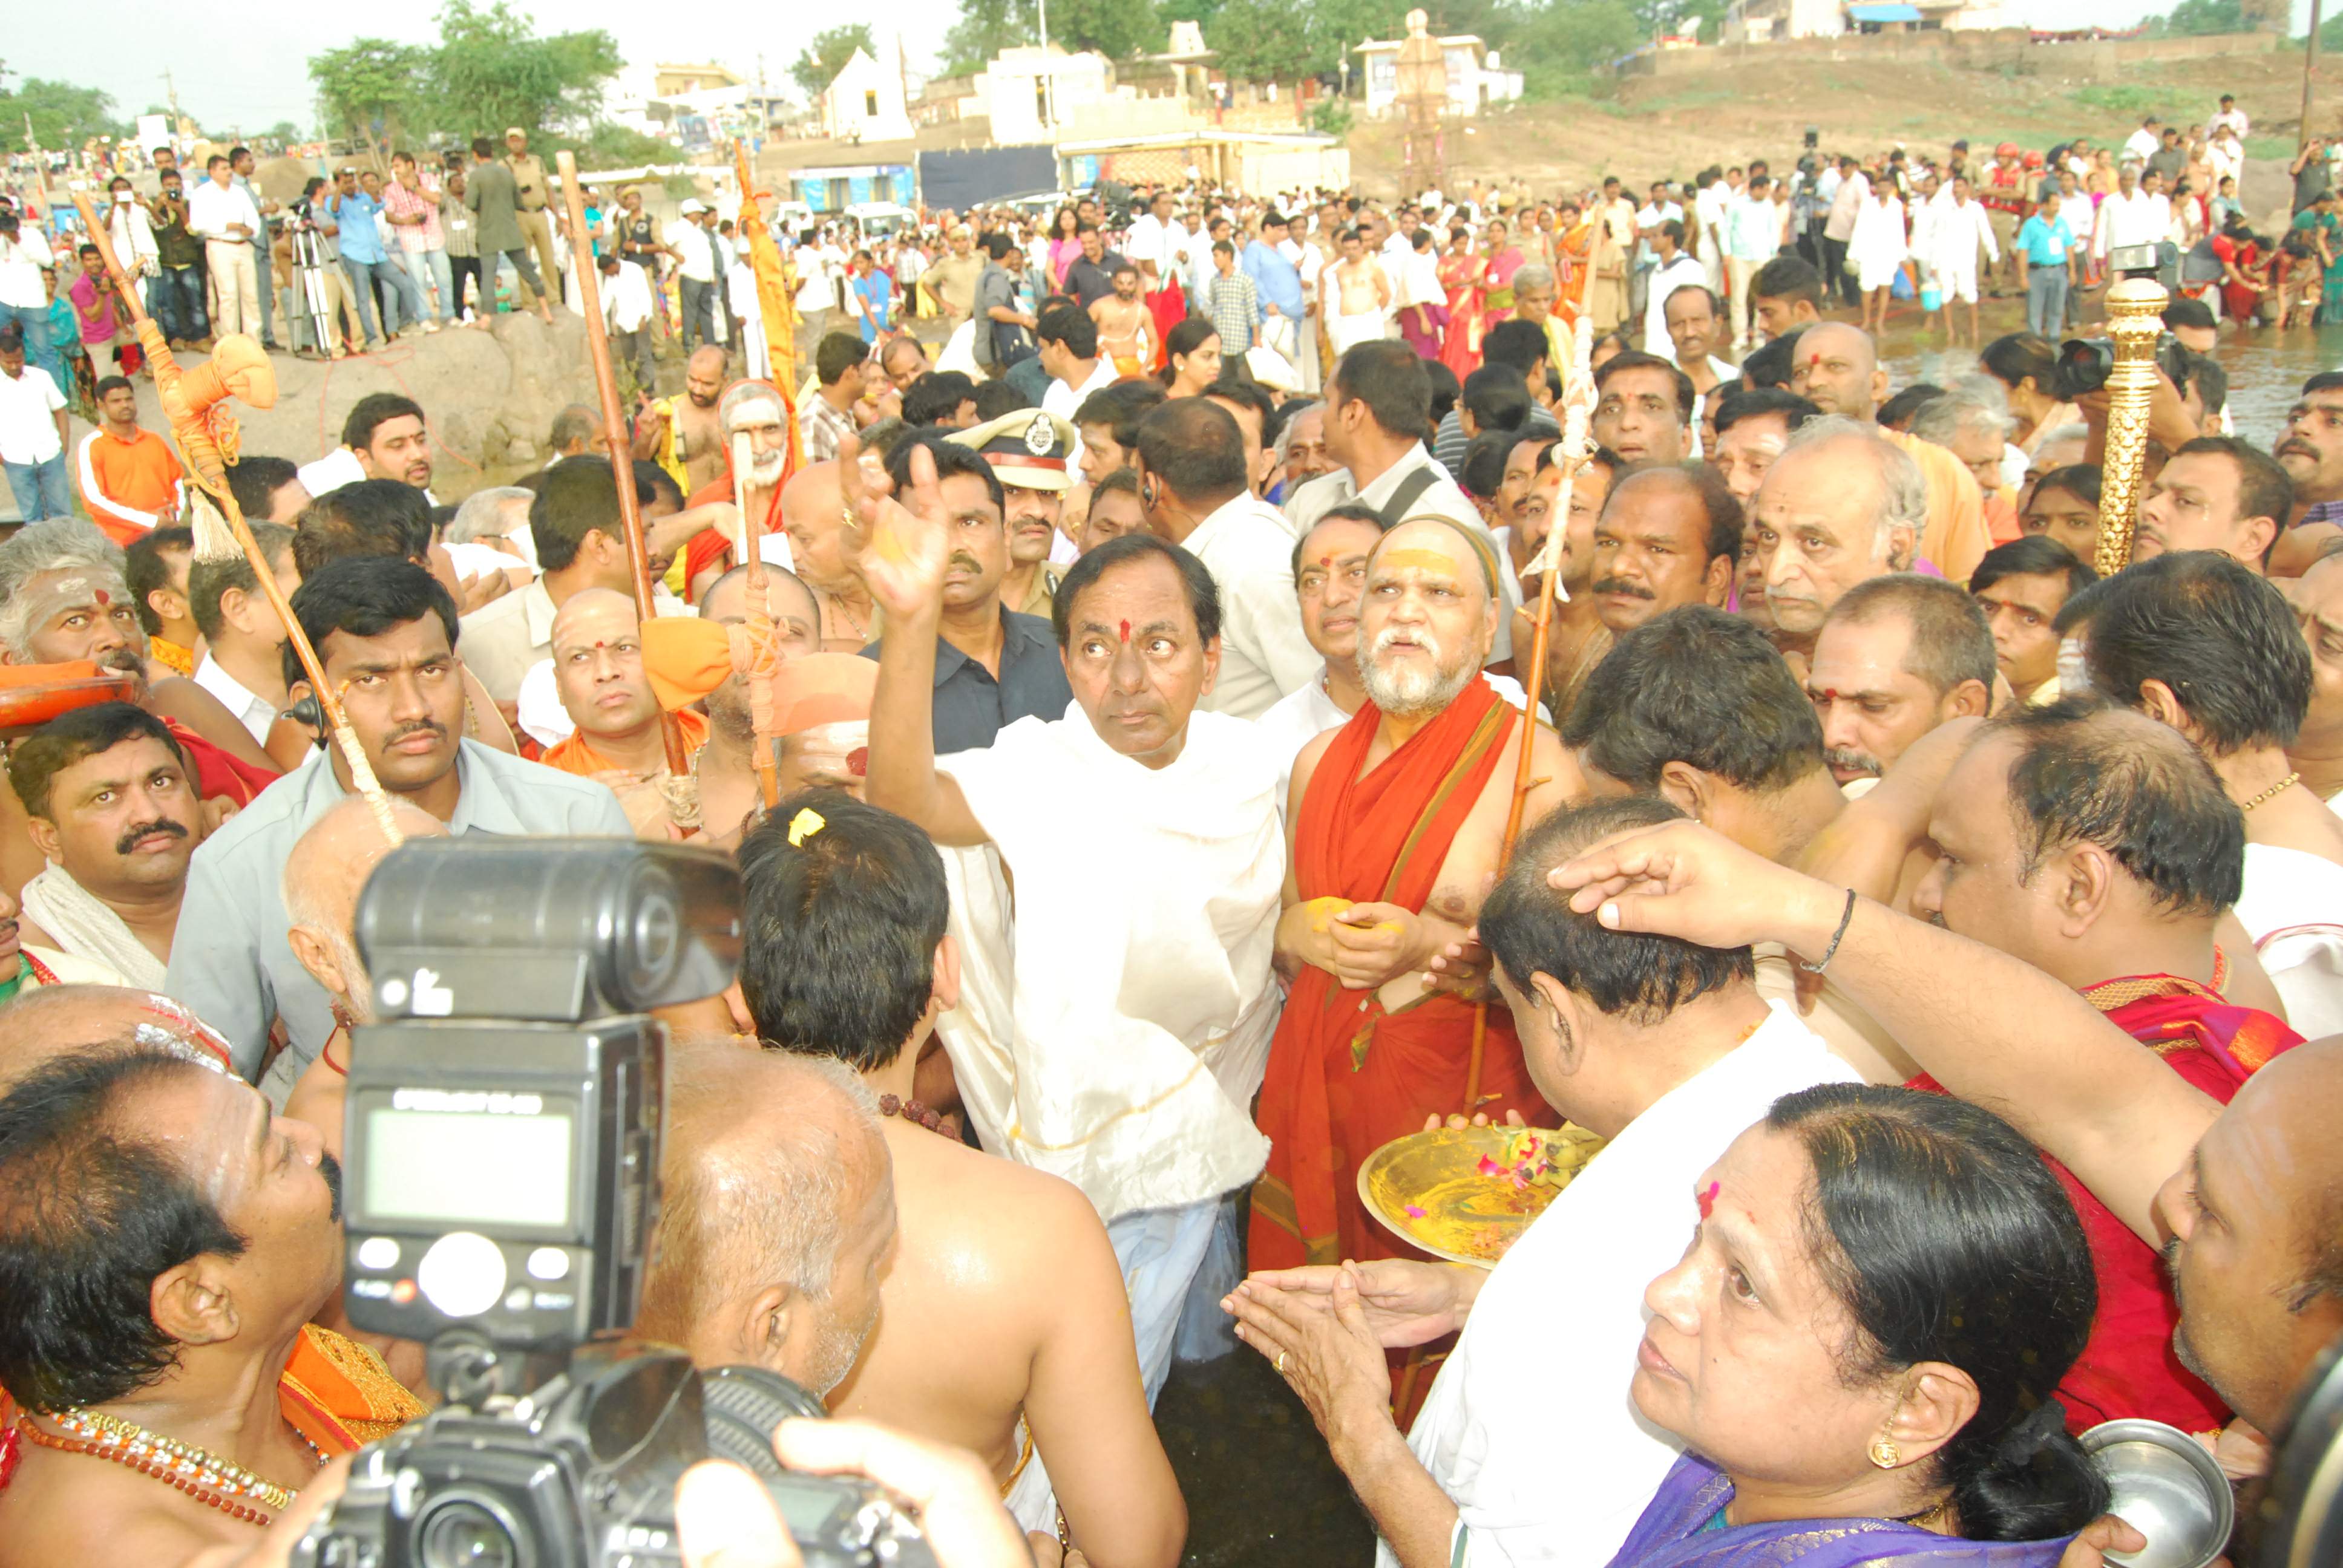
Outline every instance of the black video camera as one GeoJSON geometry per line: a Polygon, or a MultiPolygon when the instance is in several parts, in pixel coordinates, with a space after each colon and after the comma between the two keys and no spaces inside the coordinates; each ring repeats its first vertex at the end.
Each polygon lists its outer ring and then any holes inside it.
{"type": "Polygon", "coordinates": [[[306,1568],[572,1568],[679,1562],[671,1500],[682,1471],[709,1456],[739,1462],[764,1481],[810,1568],[932,1567],[927,1544],[880,1488],[782,1471],[769,1447],[779,1420],[824,1414],[820,1402],[780,1376],[748,1366],[699,1373],[679,1352],[617,1342],[634,1321],[659,1210],[667,1031],[646,1010],[713,996],[730,980],[740,950],[741,885],[730,859],[709,849],[606,840],[472,837],[407,842],[374,870],[358,903],[355,930],[379,1020],[355,1030],[345,1121],[346,1302],[355,1326],[428,1343],[430,1377],[447,1402],[358,1456],[347,1492],[302,1539],[293,1560],[306,1568]]]}
{"type": "MultiPolygon", "coordinates": [[[[2051,387],[2046,389],[2057,400],[2067,401],[2099,391],[2105,385],[2115,363],[2114,343],[2107,338],[2066,339],[2061,346],[2051,387]]],[[[2154,278],[2168,291],[2178,289],[2180,263],[2178,248],[2168,241],[2110,248],[2108,258],[2111,273],[2122,279],[2154,278]]],[[[2184,386],[2188,375],[2188,352],[2169,331],[2159,336],[2155,357],[2157,365],[2177,389],[2184,386]]]]}

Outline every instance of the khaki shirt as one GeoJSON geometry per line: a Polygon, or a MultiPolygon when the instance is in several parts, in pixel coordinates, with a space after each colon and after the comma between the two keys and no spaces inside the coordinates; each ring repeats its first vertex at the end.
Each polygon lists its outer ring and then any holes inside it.
{"type": "Polygon", "coordinates": [[[518,194],[518,208],[523,212],[543,211],[548,205],[550,186],[545,165],[541,158],[534,155],[514,156],[508,155],[505,161],[513,174],[518,194]]]}
{"type": "Polygon", "coordinates": [[[954,316],[964,317],[973,313],[976,284],[983,269],[985,258],[981,252],[972,250],[968,256],[949,255],[933,264],[922,276],[921,281],[938,297],[954,316]]]}

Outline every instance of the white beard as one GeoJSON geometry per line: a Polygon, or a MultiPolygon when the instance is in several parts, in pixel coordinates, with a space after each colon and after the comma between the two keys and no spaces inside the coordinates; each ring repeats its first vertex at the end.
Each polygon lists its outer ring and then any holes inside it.
{"type": "Polygon", "coordinates": [[[1477,671],[1468,658],[1459,658],[1451,664],[1432,635],[1419,628],[1410,635],[1431,656],[1431,669],[1413,666],[1395,669],[1385,669],[1379,658],[1398,635],[1396,628],[1387,628],[1359,650],[1358,661],[1363,688],[1381,712],[1409,717],[1443,710],[1463,690],[1477,671]]]}

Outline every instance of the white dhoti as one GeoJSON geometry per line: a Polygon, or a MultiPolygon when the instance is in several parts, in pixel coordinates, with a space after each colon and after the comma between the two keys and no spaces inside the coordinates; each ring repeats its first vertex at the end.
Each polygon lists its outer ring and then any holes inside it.
{"type": "Polygon", "coordinates": [[[1038,1532],[1054,1537],[1057,1533],[1057,1507],[1053,1486],[1039,1452],[1033,1447],[1029,1429],[1021,1415],[1019,1425],[1021,1466],[1003,1493],[1003,1504],[1023,1532],[1038,1532]]]}
{"type": "Polygon", "coordinates": [[[1379,310],[1352,315],[1336,314],[1330,320],[1331,348],[1337,357],[1355,344],[1381,339],[1386,337],[1391,319],[1387,313],[1379,310]]]}
{"type": "Polygon", "coordinates": [[[953,933],[962,950],[961,1004],[938,1022],[970,1120],[988,1150],[1074,1181],[1098,1208],[1123,1266],[1151,1399],[1168,1367],[1182,1302],[1209,1245],[1218,1199],[1252,1181],[1264,1165],[1268,1145],[1251,1120],[1281,1000],[1270,966],[1284,863],[1274,775],[1249,723],[1220,714],[1194,714],[1179,760],[1152,770],[1107,748],[1079,707],[1060,721],[1024,719],[1002,729],[990,748],[940,758],[992,841],[987,849],[946,853],[953,933]],[[1062,805],[1069,797],[1098,802],[1097,811],[1073,822],[1062,805]],[[1001,871],[1004,863],[1016,886],[1013,909],[1001,871]]]}
{"type": "Polygon", "coordinates": [[[2286,1007],[2288,1024],[2307,1040],[2343,1032],[2343,866],[2307,851],[2248,842],[2245,851],[2243,892],[2233,911],[2257,947],[2258,957],[2286,1007]]]}

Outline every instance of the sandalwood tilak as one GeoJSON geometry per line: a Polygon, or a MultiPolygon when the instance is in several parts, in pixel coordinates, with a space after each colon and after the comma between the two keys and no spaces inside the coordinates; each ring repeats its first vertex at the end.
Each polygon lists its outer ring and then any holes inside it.
{"type": "Polygon", "coordinates": [[[321,660],[276,579],[274,568],[257,545],[227,484],[226,469],[237,455],[239,434],[226,401],[233,394],[263,409],[274,405],[277,382],[264,349],[246,336],[227,335],[216,341],[211,362],[190,373],[182,370],[122,266],[86,193],[77,191],[72,196],[89,243],[95,246],[141,342],[186,474],[198,494],[192,505],[196,558],[207,560],[230,558],[240,551],[256,576],[258,588],[278,615],[317,700],[324,721],[376,823],[393,847],[405,838],[336,691],[327,679],[321,660]]]}

